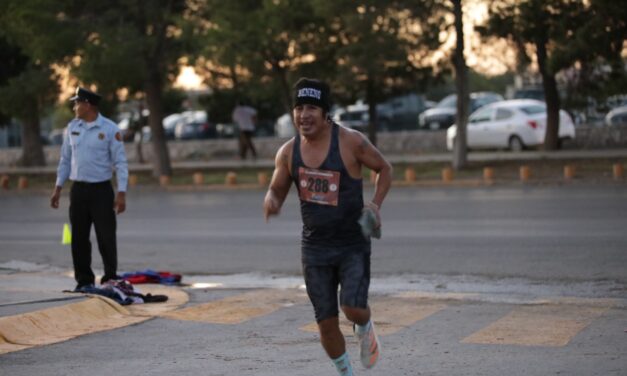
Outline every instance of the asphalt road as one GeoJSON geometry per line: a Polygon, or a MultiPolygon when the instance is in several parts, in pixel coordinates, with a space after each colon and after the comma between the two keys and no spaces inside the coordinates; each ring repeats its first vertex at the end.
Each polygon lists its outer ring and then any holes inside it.
{"type": "MultiPolygon", "coordinates": [[[[577,375],[623,375],[626,368],[627,304],[627,191],[623,185],[575,185],[565,186],[517,186],[478,188],[397,188],[392,190],[382,212],[384,222],[383,239],[374,243],[371,303],[382,337],[382,360],[368,375],[402,376],[409,375],[577,375]]],[[[120,269],[125,272],[149,267],[183,273],[187,282],[212,282],[184,289],[191,296],[188,305],[199,317],[179,311],[177,317],[156,317],[137,325],[81,336],[72,340],[0,355],[0,375],[104,375],[130,373],[138,375],[192,375],[319,376],[336,374],[319,345],[317,334],[305,330],[313,321],[312,309],[304,296],[294,301],[281,295],[294,293],[276,287],[297,287],[301,282],[298,250],[300,222],[296,198],[293,191],[280,217],[264,223],[261,211],[262,191],[164,192],[140,188],[129,193],[128,212],[119,217],[120,269]],[[229,323],[233,315],[245,313],[244,321],[229,323]],[[260,287],[270,287],[279,297],[271,298],[260,287]]],[[[67,196],[58,211],[49,208],[46,194],[0,194],[0,277],[3,300],[25,299],[33,285],[19,285],[21,279],[31,280],[52,296],[72,280],[49,271],[70,269],[69,248],[60,244],[62,226],[67,217],[67,196]],[[16,273],[23,263],[27,269],[42,265],[44,273],[16,273]]],[[[14,304],[0,306],[0,317],[65,303],[14,304]]],[[[357,375],[367,374],[358,363],[355,339],[348,334],[347,344],[357,375]]],[[[94,249],[95,267],[100,267],[99,257],[94,249]]]]}
{"type": "MultiPolygon", "coordinates": [[[[569,186],[520,186],[473,188],[396,188],[391,191],[382,209],[383,239],[374,241],[372,267],[374,276],[429,275],[455,278],[472,277],[490,280],[523,278],[534,281],[558,281],[572,283],[599,282],[606,281],[627,284],[627,190],[624,185],[580,185],[569,186]]],[[[148,268],[173,271],[187,275],[205,275],[255,272],[300,275],[300,215],[293,189],[280,215],[264,223],[261,206],[264,190],[248,190],[185,192],[168,192],[138,189],[129,193],[127,212],[118,217],[120,271],[132,271],[148,268]]],[[[69,247],[60,244],[62,224],[67,221],[68,197],[64,196],[59,210],[49,209],[47,196],[40,194],[2,194],[0,198],[0,264],[17,260],[69,269],[71,264],[69,247]]],[[[95,269],[101,267],[93,236],[95,269]]]]}

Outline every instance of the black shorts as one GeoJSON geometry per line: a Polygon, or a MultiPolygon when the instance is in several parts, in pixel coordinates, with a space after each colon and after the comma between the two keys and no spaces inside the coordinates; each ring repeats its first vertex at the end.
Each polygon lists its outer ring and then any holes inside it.
{"type": "Polygon", "coordinates": [[[370,244],[360,244],[355,246],[327,249],[321,248],[303,247],[303,272],[308,295],[313,305],[317,322],[333,317],[337,317],[339,313],[338,306],[338,286],[341,287],[339,299],[339,304],[343,306],[362,308],[368,308],[368,294],[370,279],[370,244]]]}

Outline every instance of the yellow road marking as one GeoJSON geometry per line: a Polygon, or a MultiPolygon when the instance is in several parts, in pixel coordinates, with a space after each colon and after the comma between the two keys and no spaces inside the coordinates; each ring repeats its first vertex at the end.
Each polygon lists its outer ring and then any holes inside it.
{"type": "Polygon", "coordinates": [[[162,316],[172,319],[194,321],[221,324],[237,324],[261,316],[271,313],[281,308],[290,306],[299,303],[305,302],[306,296],[303,291],[295,289],[264,289],[240,294],[223,299],[189,307],[168,313],[162,316]]]}
{"type": "MultiPolygon", "coordinates": [[[[392,334],[415,323],[447,307],[447,305],[442,303],[436,303],[423,299],[419,299],[403,297],[378,297],[371,299],[370,305],[372,312],[372,317],[375,323],[377,334],[381,336],[392,334]]],[[[353,335],[352,324],[340,313],[340,328],[344,335],[353,335]]],[[[300,328],[307,332],[318,332],[318,324],[314,322],[300,328]]]]}
{"type": "Polygon", "coordinates": [[[531,346],[544,346],[559,347],[567,345],[575,335],[591,323],[595,319],[611,308],[612,301],[605,299],[576,299],[570,298],[542,302],[542,304],[517,307],[504,317],[463,339],[461,343],[488,344],[501,344],[531,346]]]}

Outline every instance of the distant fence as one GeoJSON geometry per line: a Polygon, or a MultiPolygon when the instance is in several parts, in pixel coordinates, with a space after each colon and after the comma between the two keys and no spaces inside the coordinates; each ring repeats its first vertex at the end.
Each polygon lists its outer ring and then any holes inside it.
{"type": "MultiPolygon", "coordinates": [[[[446,131],[403,131],[405,132],[378,133],[378,147],[383,154],[394,155],[411,155],[446,152],[446,131]]],[[[234,159],[237,155],[237,139],[214,139],[212,140],[175,141],[167,142],[172,162],[196,160],[234,159]]],[[[627,147],[627,127],[594,127],[583,126],[577,128],[577,138],[564,146],[568,149],[598,149],[627,147]]],[[[259,158],[273,158],[277,150],[287,139],[272,137],[254,138],[259,158]]],[[[16,165],[21,155],[21,148],[0,148],[0,166],[12,166],[16,165]]],[[[59,158],[60,146],[46,146],[44,150],[47,164],[56,164],[59,158]]],[[[126,146],[127,156],[130,162],[138,162],[137,146],[129,142],[126,146]]],[[[151,143],[146,143],[141,146],[146,161],[152,160],[153,152],[151,143]]]]}

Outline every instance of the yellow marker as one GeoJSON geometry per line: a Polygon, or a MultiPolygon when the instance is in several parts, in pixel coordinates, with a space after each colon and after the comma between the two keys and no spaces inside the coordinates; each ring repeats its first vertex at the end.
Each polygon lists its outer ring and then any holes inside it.
{"type": "Polygon", "coordinates": [[[65,223],[63,228],[62,241],[62,245],[70,245],[72,241],[71,237],[71,233],[69,224],[65,223]]]}

